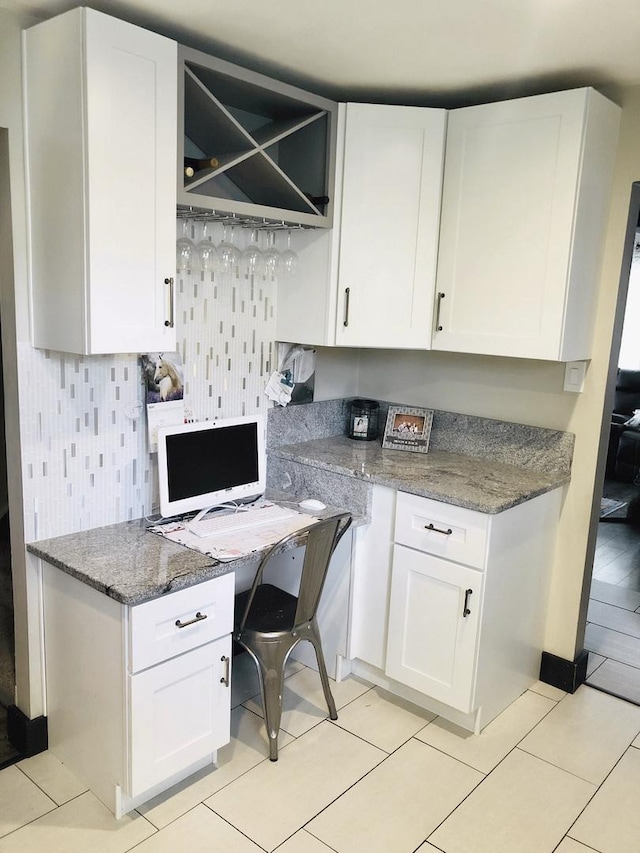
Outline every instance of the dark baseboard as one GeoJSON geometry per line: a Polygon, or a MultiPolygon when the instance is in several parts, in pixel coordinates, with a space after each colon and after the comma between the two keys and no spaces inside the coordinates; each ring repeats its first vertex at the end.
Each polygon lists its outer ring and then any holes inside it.
{"type": "Polygon", "coordinates": [[[9,705],[7,709],[7,737],[12,746],[24,757],[32,756],[46,750],[48,746],[47,718],[43,716],[31,720],[15,705],[9,705]]]}
{"type": "Polygon", "coordinates": [[[555,687],[573,694],[586,679],[588,652],[584,650],[572,661],[564,659],[546,652],[542,653],[540,680],[555,687]]]}

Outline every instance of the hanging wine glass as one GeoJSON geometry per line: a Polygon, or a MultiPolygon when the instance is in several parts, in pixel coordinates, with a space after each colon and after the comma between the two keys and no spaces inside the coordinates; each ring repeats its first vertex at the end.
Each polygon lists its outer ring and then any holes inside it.
{"type": "Polygon", "coordinates": [[[235,275],[240,259],[240,253],[234,244],[233,227],[230,223],[225,222],[223,228],[223,239],[218,247],[218,251],[220,266],[223,272],[235,275]],[[229,233],[229,240],[227,238],[229,233]]]}
{"type": "Polygon", "coordinates": [[[183,228],[182,235],[177,241],[176,246],[176,267],[178,271],[183,271],[190,270],[192,266],[194,254],[194,244],[191,239],[187,236],[188,232],[188,221],[185,217],[182,221],[183,228]]]}
{"type": "Polygon", "coordinates": [[[260,249],[258,239],[258,228],[251,229],[250,241],[241,258],[241,266],[245,276],[248,278],[261,276],[264,272],[264,262],[263,255],[260,249]]]}
{"type": "Polygon", "coordinates": [[[269,280],[273,280],[276,278],[281,265],[281,257],[275,246],[275,231],[267,231],[267,246],[263,253],[264,269],[265,277],[269,280]]]}
{"type": "Polygon", "coordinates": [[[291,231],[289,231],[287,237],[287,249],[281,254],[281,274],[287,277],[293,277],[297,271],[298,265],[298,256],[291,248],[291,231]]]}
{"type": "Polygon", "coordinates": [[[199,267],[202,272],[214,272],[218,270],[219,266],[219,256],[208,232],[208,224],[206,220],[204,221],[202,238],[197,247],[197,254],[199,267]]]}

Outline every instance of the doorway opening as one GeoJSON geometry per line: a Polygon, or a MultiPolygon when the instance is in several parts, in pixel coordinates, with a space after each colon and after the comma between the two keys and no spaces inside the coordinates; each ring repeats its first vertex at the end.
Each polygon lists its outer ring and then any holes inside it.
{"type": "Polygon", "coordinates": [[[640,184],[633,184],[621,274],[620,290],[612,345],[608,389],[604,411],[610,416],[603,426],[603,440],[607,448],[594,555],[584,646],[589,653],[586,684],[640,705],[640,184]]]}

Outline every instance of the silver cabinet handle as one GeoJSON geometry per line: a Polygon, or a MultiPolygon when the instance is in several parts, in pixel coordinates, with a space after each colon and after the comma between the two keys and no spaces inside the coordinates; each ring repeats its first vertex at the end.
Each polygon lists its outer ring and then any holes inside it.
{"type": "Polygon", "coordinates": [[[441,303],[445,296],[445,292],[437,292],[436,315],[436,320],[435,325],[436,331],[442,331],[443,327],[440,323],[440,317],[441,303]]]}
{"type": "Polygon", "coordinates": [[[428,530],[445,535],[452,535],[453,532],[451,528],[445,529],[436,528],[432,522],[427,525],[425,525],[425,529],[428,530]]]}
{"type": "Polygon", "coordinates": [[[167,327],[174,328],[174,281],[173,277],[164,278],[164,282],[169,288],[169,306],[168,315],[169,319],[165,320],[164,325],[167,327]]]}
{"type": "Polygon", "coordinates": [[[350,294],[350,289],[348,286],[345,290],[345,311],[343,324],[346,328],[349,324],[349,316],[350,294]]]}
{"type": "Polygon", "coordinates": [[[470,597],[474,591],[469,587],[465,592],[465,596],[462,617],[466,617],[470,615],[471,611],[468,606],[470,597]]]}
{"type": "Polygon", "coordinates": [[[225,666],[223,678],[222,676],[219,682],[224,684],[227,687],[229,687],[230,681],[230,657],[222,655],[221,662],[223,662],[225,666]]]}
{"type": "Polygon", "coordinates": [[[207,618],[207,614],[202,614],[199,610],[193,619],[182,623],[180,619],[176,620],[175,625],[179,628],[183,628],[193,624],[204,620],[207,618]]]}

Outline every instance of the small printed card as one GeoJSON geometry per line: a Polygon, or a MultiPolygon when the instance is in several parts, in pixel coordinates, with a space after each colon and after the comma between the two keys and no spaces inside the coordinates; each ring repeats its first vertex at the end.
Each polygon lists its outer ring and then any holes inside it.
{"type": "Polygon", "coordinates": [[[147,420],[149,452],[157,452],[157,432],[159,427],[185,423],[183,366],[181,356],[177,351],[170,353],[146,353],[140,355],[140,362],[144,380],[147,409],[147,420]]]}
{"type": "Polygon", "coordinates": [[[428,449],[433,419],[433,411],[421,408],[410,407],[390,406],[388,412],[382,445],[383,449],[402,450],[423,453],[427,453],[428,449]]]}

